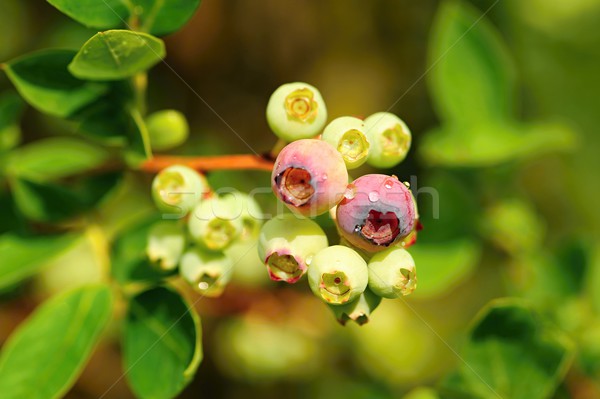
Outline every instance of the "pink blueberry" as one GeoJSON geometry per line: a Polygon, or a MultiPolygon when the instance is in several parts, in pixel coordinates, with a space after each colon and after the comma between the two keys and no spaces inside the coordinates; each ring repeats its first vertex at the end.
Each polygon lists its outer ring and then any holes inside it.
{"type": "Polygon", "coordinates": [[[374,252],[383,250],[401,241],[404,237],[408,236],[415,226],[416,220],[416,206],[410,190],[394,176],[390,176],[379,174],[372,174],[362,176],[349,185],[344,198],[337,208],[337,222],[341,235],[353,245],[364,250],[374,252]]]}
{"type": "Polygon", "coordinates": [[[314,139],[303,139],[288,144],[280,153],[275,162],[271,180],[272,188],[276,196],[293,212],[306,216],[316,216],[326,212],[342,200],[347,185],[348,175],[344,160],[338,151],[329,144],[323,141],[314,139]]]}

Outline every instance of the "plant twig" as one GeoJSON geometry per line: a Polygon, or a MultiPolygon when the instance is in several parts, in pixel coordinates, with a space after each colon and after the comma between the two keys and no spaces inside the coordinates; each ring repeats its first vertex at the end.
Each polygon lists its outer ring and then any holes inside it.
{"type": "Polygon", "coordinates": [[[241,154],[239,155],[209,156],[156,156],[146,161],[140,166],[140,170],[151,173],[157,173],[167,167],[174,165],[184,165],[201,172],[205,172],[217,170],[253,170],[272,171],[274,162],[266,157],[248,154],[241,154]]]}

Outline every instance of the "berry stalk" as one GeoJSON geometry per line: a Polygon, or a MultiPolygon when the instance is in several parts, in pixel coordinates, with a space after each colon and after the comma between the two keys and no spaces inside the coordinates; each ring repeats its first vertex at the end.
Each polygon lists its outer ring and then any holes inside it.
{"type": "Polygon", "coordinates": [[[156,156],[142,163],[139,170],[150,173],[157,173],[166,168],[173,165],[184,165],[197,171],[204,172],[215,170],[259,170],[271,172],[273,168],[273,162],[265,157],[256,155],[246,154],[241,154],[237,155],[209,156],[156,156]]]}

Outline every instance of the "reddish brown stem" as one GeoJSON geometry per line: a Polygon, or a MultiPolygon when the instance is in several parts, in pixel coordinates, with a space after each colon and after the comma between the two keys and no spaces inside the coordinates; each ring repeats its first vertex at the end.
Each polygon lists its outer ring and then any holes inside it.
{"type": "Polygon", "coordinates": [[[206,172],[216,170],[260,170],[270,172],[273,168],[273,161],[261,156],[248,154],[243,154],[239,155],[209,156],[156,156],[146,161],[140,166],[140,170],[151,173],[157,173],[167,167],[174,165],[184,165],[201,172],[206,172]]]}

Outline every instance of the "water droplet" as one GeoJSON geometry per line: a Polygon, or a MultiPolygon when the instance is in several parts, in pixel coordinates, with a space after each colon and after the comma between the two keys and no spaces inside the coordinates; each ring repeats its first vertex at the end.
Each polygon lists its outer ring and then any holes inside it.
{"type": "Polygon", "coordinates": [[[410,188],[410,183],[406,181],[402,183],[408,188],[410,188]]]}
{"type": "Polygon", "coordinates": [[[325,173],[322,177],[323,180],[327,180],[328,179],[328,175],[326,174],[325,173]]]}
{"type": "Polygon", "coordinates": [[[308,256],[305,260],[306,265],[308,266],[312,263],[313,257],[311,254],[310,256],[308,256]]]}
{"type": "Polygon", "coordinates": [[[375,202],[379,200],[379,194],[376,192],[374,191],[369,193],[368,197],[371,202],[375,202]]]}
{"type": "Polygon", "coordinates": [[[393,183],[390,181],[386,181],[384,185],[386,187],[384,188],[391,189],[393,187],[393,183]]]}
{"type": "Polygon", "coordinates": [[[351,200],[355,197],[356,193],[356,188],[353,184],[349,184],[344,194],[344,197],[349,200],[351,200]]]}
{"type": "Polygon", "coordinates": [[[198,288],[201,290],[207,290],[209,288],[209,284],[206,282],[201,282],[198,284],[198,288]]]}

